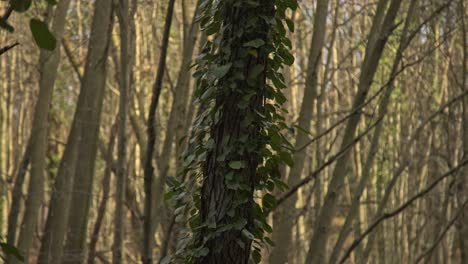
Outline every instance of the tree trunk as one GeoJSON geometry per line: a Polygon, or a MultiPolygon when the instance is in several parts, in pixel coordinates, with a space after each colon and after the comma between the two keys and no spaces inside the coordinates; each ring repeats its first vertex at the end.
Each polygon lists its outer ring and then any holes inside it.
{"type": "Polygon", "coordinates": [[[394,88],[394,83],[403,54],[404,51],[408,45],[409,40],[407,38],[410,24],[414,17],[414,13],[415,5],[417,0],[412,0],[406,19],[405,25],[396,56],[393,62],[392,69],[389,80],[386,84],[388,86],[385,91],[384,97],[379,107],[378,122],[373,134],[370,147],[368,153],[357,188],[353,192],[352,202],[349,210],[347,214],[345,222],[341,230],[330,258],[330,263],[337,263],[342,247],[351,231],[352,223],[355,219],[359,209],[360,201],[361,196],[366,186],[371,175],[371,169],[376,155],[379,148],[379,143],[380,135],[382,131],[384,122],[383,119],[387,112],[388,106],[390,102],[390,97],[394,88]]]}
{"type": "MultiPolygon", "coordinates": [[[[39,94],[35,107],[31,135],[28,144],[28,150],[24,154],[29,156],[22,159],[26,160],[30,158],[31,168],[27,199],[25,205],[25,212],[23,218],[23,222],[20,231],[18,241],[18,248],[24,255],[27,261],[29,254],[29,250],[32,244],[36,227],[40,207],[42,203],[44,192],[44,178],[48,128],[48,115],[52,98],[53,90],[60,59],[60,46],[53,51],[41,50],[39,59],[40,69],[39,94]]],[[[70,0],[63,0],[58,3],[55,13],[52,29],[58,42],[60,42],[65,26],[65,20],[69,5],[70,0]]],[[[9,263],[18,263],[16,259],[9,258],[9,263]]],[[[20,174],[24,173],[23,168],[20,168],[20,174]]],[[[24,175],[18,179],[20,183],[22,178],[24,178],[24,175]]],[[[17,212],[13,211],[10,213],[14,214],[17,212]]]]}
{"type": "Polygon", "coordinates": [[[222,31],[218,39],[213,43],[215,49],[220,51],[217,63],[228,65],[237,70],[228,70],[226,75],[207,88],[220,91],[211,97],[220,119],[210,119],[210,139],[213,143],[213,147],[206,150],[206,157],[202,165],[203,181],[201,191],[200,220],[203,225],[196,235],[195,240],[195,247],[202,247],[207,249],[206,254],[196,257],[194,263],[203,264],[225,263],[230,264],[247,264],[249,261],[252,239],[247,239],[241,234],[252,228],[254,224],[254,201],[253,192],[258,181],[257,176],[257,168],[260,163],[258,153],[264,146],[263,137],[260,124],[255,121],[257,113],[265,113],[265,100],[266,94],[265,85],[268,53],[267,49],[270,26],[266,21],[274,15],[275,1],[256,1],[234,5],[234,1],[229,1],[218,6],[221,16],[220,20],[222,31]],[[234,224],[239,220],[245,223],[244,231],[237,229],[230,229],[220,232],[214,236],[210,236],[210,225],[220,226],[234,224]],[[241,45],[254,39],[267,44],[256,47],[254,53],[246,54],[246,48],[241,45]],[[244,187],[240,189],[229,185],[228,173],[233,173],[232,180],[244,187]],[[243,101],[243,96],[251,93],[245,108],[238,103],[243,101]],[[255,69],[264,69],[261,73],[254,78],[248,80],[255,69]],[[244,78],[235,78],[235,73],[240,73],[244,78]],[[249,117],[255,120],[249,124],[249,117]],[[237,88],[231,90],[232,85],[237,88]],[[240,166],[232,166],[233,163],[240,166]]]}
{"type": "MultiPolygon", "coordinates": [[[[459,219],[457,225],[459,232],[459,243],[461,259],[461,263],[468,263],[468,206],[463,209],[463,204],[468,198],[468,167],[465,167],[459,176],[458,191],[457,190],[458,202],[458,207],[464,210],[459,219]]],[[[465,1],[461,0],[459,6],[460,16],[462,20],[462,32],[461,36],[462,40],[462,52],[463,58],[461,76],[461,87],[464,91],[468,91],[468,78],[467,74],[468,70],[468,53],[467,34],[468,32],[466,22],[466,12],[465,1]]],[[[463,154],[464,160],[468,159],[468,98],[466,95],[463,100],[462,106],[463,124],[462,122],[463,144],[463,154]]]]}
{"type": "Polygon", "coordinates": [[[172,156],[174,143],[178,144],[181,138],[176,136],[183,133],[175,132],[183,129],[180,124],[185,121],[186,113],[186,107],[189,96],[190,67],[192,63],[192,59],[198,33],[198,25],[196,22],[198,7],[198,2],[197,2],[191,26],[189,31],[188,40],[184,43],[182,59],[177,81],[175,88],[173,105],[169,115],[167,128],[165,133],[166,137],[163,146],[159,161],[160,163],[158,176],[157,180],[153,182],[152,192],[153,198],[152,215],[152,229],[151,233],[154,234],[161,220],[159,212],[162,210],[162,203],[169,167],[169,162],[172,156]]]}
{"type": "Polygon", "coordinates": [[[69,161],[69,164],[63,164],[63,172],[57,176],[62,178],[60,182],[62,188],[55,189],[66,195],[61,199],[56,200],[58,213],[56,217],[52,217],[50,226],[56,233],[57,227],[52,224],[60,225],[60,236],[55,240],[59,245],[63,244],[65,224],[68,220],[67,237],[62,263],[82,263],[85,258],[85,247],[87,231],[88,216],[92,195],[92,186],[94,175],[94,166],[98,137],[100,117],[106,80],[106,66],[110,35],[113,26],[111,6],[113,1],[107,0],[97,0],[94,4],[94,12],[83,80],[70,136],[69,137],[69,145],[65,150],[64,159],[68,149],[68,160],[62,160],[62,163],[69,161]]]}
{"type": "MultiPolygon", "coordinates": [[[[354,135],[360,119],[361,113],[359,109],[365,101],[374,77],[379,61],[388,38],[392,31],[395,17],[398,12],[402,0],[393,0],[384,18],[380,14],[384,14],[386,0],[381,0],[378,5],[377,13],[374,20],[366,50],[365,58],[361,68],[361,73],[358,87],[358,91],[354,100],[352,109],[355,113],[348,119],[340,149],[345,149],[354,139],[354,135]],[[380,19],[384,19],[383,24],[378,23],[380,19]]],[[[327,243],[332,221],[336,211],[336,206],[344,181],[346,175],[351,152],[348,150],[337,160],[323,205],[320,214],[319,218],[315,226],[315,231],[312,237],[307,256],[306,262],[320,264],[326,262],[326,253],[323,249],[327,243]]]]}
{"type": "Polygon", "coordinates": [[[153,196],[152,192],[154,175],[153,159],[156,140],[156,128],[155,130],[156,113],[162,88],[162,83],[166,65],[166,58],[172,21],[175,0],[169,0],[166,17],[162,42],[160,58],[155,82],[153,88],[151,101],[147,123],[147,147],[145,155],[144,168],[144,186],[145,190],[143,236],[142,263],[146,264],[150,264],[154,261],[152,259],[153,241],[153,200],[153,196]]]}
{"type": "MultiPolygon", "coordinates": [[[[326,20],[328,12],[329,0],[318,0],[317,3],[314,21],[314,28],[308,61],[306,85],[300,112],[299,117],[298,126],[305,131],[310,131],[311,125],[312,115],[317,94],[317,88],[319,69],[321,61],[322,50],[325,42],[326,20]]],[[[275,216],[274,228],[275,227],[274,239],[278,245],[274,248],[269,261],[274,264],[279,264],[286,263],[289,258],[288,254],[292,238],[292,227],[295,219],[297,195],[293,195],[281,206],[282,210],[275,212],[280,214],[279,218],[275,216]]],[[[306,148],[296,152],[294,156],[294,166],[291,168],[288,180],[288,185],[293,186],[300,180],[306,158],[306,148]]],[[[295,145],[296,149],[303,147],[309,139],[308,135],[301,130],[297,130],[295,145]]]]}
{"type": "Polygon", "coordinates": [[[126,129],[128,106],[128,102],[130,82],[130,73],[133,61],[130,57],[130,30],[129,19],[130,13],[128,0],[117,0],[117,15],[119,23],[120,39],[120,78],[119,83],[120,91],[118,121],[118,154],[116,181],[116,200],[114,228],[113,263],[118,264],[123,263],[124,252],[123,245],[125,231],[124,218],[124,209],[127,175],[126,156],[127,140],[126,129]]]}

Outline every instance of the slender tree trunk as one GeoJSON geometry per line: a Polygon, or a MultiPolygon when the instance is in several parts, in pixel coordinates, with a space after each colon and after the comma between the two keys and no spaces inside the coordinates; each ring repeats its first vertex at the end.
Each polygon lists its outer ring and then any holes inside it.
{"type": "Polygon", "coordinates": [[[405,49],[408,45],[407,37],[409,28],[413,19],[415,6],[417,0],[412,0],[406,19],[405,25],[396,56],[393,62],[392,70],[390,75],[390,79],[387,83],[388,87],[386,88],[384,96],[379,107],[379,112],[378,117],[380,121],[376,127],[372,137],[370,148],[361,175],[358,186],[353,193],[354,194],[353,199],[344,224],[341,230],[338,238],[330,258],[329,263],[335,263],[338,261],[339,255],[346,240],[351,230],[352,222],[354,221],[359,209],[361,196],[366,186],[371,175],[371,169],[376,155],[379,148],[379,141],[383,128],[383,119],[387,112],[388,106],[390,102],[390,97],[394,88],[394,81],[405,49]]]}
{"type": "Polygon", "coordinates": [[[16,176],[12,192],[12,202],[9,213],[8,218],[7,243],[11,245],[16,245],[18,220],[22,203],[22,191],[23,185],[27,171],[29,166],[31,153],[31,144],[32,143],[28,142],[16,176]]]}
{"type": "MultiPolygon", "coordinates": [[[[467,191],[468,193],[468,167],[465,167],[459,176],[458,190],[457,194],[458,198],[458,207],[460,207],[463,212],[459,218],[457,225],[459,230],[459,243],[461,259],[461,263],[468,263],[468,207],[462,208],[463,204],[468,198],[467,191]]],[[[460,16],[462,20],[462,32],[461,36],[462,40],[462,54],[463,58],[461,76],[461,86],[464,91],[468,91],[468,78],[467,74],[468,70],[468,53],[467,34],[468,32],[466,22],[466,9],[465,4],[466,2],[461,0],[459,3],[459,10],[461,14],[460,16]]],[[[466,95],[463,100],[462,107],[463,121],[462,125],[463,141],[463,155],[464,159],[468,159],[468,98],[466,95]]]]}
{"type": "Polygon", "coordinates": [[[130,35],[129,6],[128,0],[117,0],[117,15],[119,23],[120,37],[120,92],[119,103],[118,126],[118,156],[116,182],[116,202],[114,226],[113,264],[122,264],[124,260],[123,244],[125,231],[124,226],[124,209],[127,175],[126,156],[127,140],[126,129],[130,80],[131,62],[129,42],[130,35]]]}
{"type": "Polygon", "coordinates": [[[111,129],[107,151],[104,155],[103,159],[104,158],[106,162],[106,166],[104,172],[102,180],[102,197],[98,206],[96,219],[90,239],[89,247],[88,260],[88,264],[95,264],[97,242],[98,242],[102,224],[105,214],[110,194],[110,187],[112,171],[115,164],[114,163],[113,155],[116,138],[116,129],[117,127],[115,123],[111,128],[111,129]]]}
{"type": "MultiPolygon", "coordinates": [[[[40,71],[39,92],[38,99],[35,106],[33,121],[30,138],[28,142],[28,148],[23,159],[22,165],[19,172],[19,177],[17,180],[20,187],[24,177],[25,169],[28,159],[31,163],[31,168],[27,199],[25,205],[25,210],[17,244],[19,250],[24,254],[26,261],[29,257],[29,250],[32,244],[35,230],[39,214],[39,210],[43,200],[44,184],[45,161],[47,144],[48,124],[48,115],[52,98],[53,90],[60,58],[60,48],[59,46],[53,51],[41,50],[39,59],[40,71]]],[[[65,27],[65,20],[69,4],[69,0],[61,0],[57,6],[52,27],[52,33],[53,31],[59,43],[65,27]]],[[[9,263],[18,263],[16,259],[9,258],[9,263]]],[[[16,209],[11,212],[13,219],[17,213],[16,209]]]]}
{"type": "Polygon", "coordinates": [[[150,107],[148,115],[147,126],[147,146],[144,164],[144,183],[145,189],[144,216],[142,260],[142,264],[151,264],[153,260],[152,252],[153,248],[153,220],[153,200],[153,196],[152,192],[154,173],[153,161],[156,139],[156,128],[155,130],[156,113],[162,88],[162,83],[166,65],[166,58],[172,21],[175,0],[169,0],[166,17],[162,42],[160,59],[153,89],[150,107]]]}
{"type": "MultiPolygon", "coordinates": [[[[351,143],[354,139],[354,135],[360,119],[361,112],[357,111],[365,101],[386,42],[393,29],[393,23],[400,6],[402,0],[393,0],[386,14],[382,25],[377,24],[381,18],[378,14],[383,14],[386,0],[381,0],[378,5],[377,13],[374,19],[374,23],[372,27],[366,52],[364,61],[362,65],[360,79],[356,96],[353,103],[353,108],[354,114],[348,119],[340,149],[343,149],[351,143]]],[[[314,263],[321,264],[326,262],[326,253],[323,249],[327,243],[332,221],[336,212],[336,206],[347,171],[349,161],[351,152],[348,150],[337,160],[324,202],[320,214],[319,218],[316,224],[309,248],[306,261],[308,263],[314,263]]]]}
{"type": "MultiPolygon", "coordinates": [[[[311,126],[312,115],[317,94],[317,85],[322,52],[325,40],[326,22],[329,0],[317,0],[316,15],[314,19],[314,30],[311,43],[308,61],[306,85],[300,112],[299,117],[298,126],[305,131],[309,131],[311,126]]],[[[277,220],[274,223],[275,229],[274,238],[277,244],[270,257],[270,262],[274,264],[279,264],[286,263],[289,258],[288,254],[292,239],[292,227],[295,220],[295,210],[297,199],[297,195],[293,195],[282,205],[282,209],[276,212],[282,215],[273,219],[277,220]]],[[[306,149],[302,149],[294,154],[294,165],[291,169],[287,183],[292,186],[300,180],[305,162],[306,158],[306,149]]],[[[309,139],[308,135],[298,129],[295,141],[296,149],[303,147],[309,139]]]]}
{"type": "MultiPolygon", "coordinates": [[[[85,258],[85,247],[87,231],[88,215],[91,201],[92,185],[94,174],[94,165],[96,153],[100,116],[106,79],[106,66],[110,35],[112,30],[113,23],[112,18],[112,0],[96,0],[94,4],[94,12],[83,80],[71,131],[56,181],[56,195],[54,200],[54,193],[51,203],[55,203],[55,212],[51,210],[48,217],[49,227],[56,234],[54,240],[54,251],[61,248],[64,242],[65,230],[67,230],[67,238],[63,255],[61,262],[68,263],[82,263],[85,258]]],[[[57,261],[61,261],[58,255],[57,261]]]]}
{"type": "Polygon", "coordinates": [[[152,220],[152,234],[154,234],[160,221],[161,221],[159,212],[163,209],[161,207],[169,166],[169,162],[172,156],[173,143],[178,144],[181,137],[176,136],[182,133],[174,132],[176,131],[182,130],[186,115],[186,106],[189,99],[189,93],[190,87],[189,82],[191,73],[190,68],[199,30],[196,21],[198,10],[198,2],[197,2],[189,32],[188,39],[184,43],[181,66],[180,67],[178,78],[174,90],[174,101],[169,116],[167,128],[165,133],[166,137],[163,146],[159,162],[159,171],[157,180],[153,182],[152,193],[153,197],[152,220]]]}

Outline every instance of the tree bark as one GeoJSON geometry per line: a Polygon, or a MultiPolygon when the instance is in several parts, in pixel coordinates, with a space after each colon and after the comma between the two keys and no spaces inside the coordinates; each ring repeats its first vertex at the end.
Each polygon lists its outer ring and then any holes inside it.
{"type": "Polygon", "coordinates": [[[120,91],[118,121],[118,154],[116,181],[116,201],[114,227],[113,263],[120,264],[125,260],[123,258],[124,252],[123,244],[125,232],[124,217],[125,216],[124,209],[127,175],[126,157],[127,139],[126,130],[130,82],[130,73],[133,61],[130,57],[130,12],[128,0],[117,0],[116,7],[120,33],[120,78],[119,83],[120,91]]]}
{"type": "MultiPolygon", "coordinates": [[[[254,92],[245,109],[241,111],[238,104],[242,99],[242,93],[228,87],[221,81],[213,85],[215,89],[221,91],[214,101],[219,116],[219,120],[214,121],[210,128],[210,138],[214,141],[213,148],[207,150],[206,157],[202,167],[203,181],[201,191],[201,207],[200,211],[201,223],[215,223],[216,226],[232,224],[236,220],[229,216],[228,210],[233,210],[236,217],[245,220],[247,229],[253,226],[253,209],[254,201],[253,192],[257,181],[256,177],[257,167],[260,161],[256,154],[265,144],[254,140],[262,138],[259,124],[245,125],[249,117],[265,111],[265,85],[268,53],[264,45],[256,49],[256,55],[241,53],[246,50],[240,46],[253,38],[263,40],[266,44],[270,25],[262,19],[258,19],[256,24],[246,27],[245,22],[260,17],[271,18],[274,14],[275,5],[274,1],[263,1],[257,0],[254,7],[247,4],[233,5],[233,1],[220,5],[221,21],[221,27],[228,25],[222,32],[221,39],[215,42],[216,49],[230,55],[224,55],[222,63],[237,63],[243,66],[244,80],[235,80],[236,89],[245,89],[252,90],[255,86],[254,92]],[[228,188],[225,176],[230,170],[228,164],[232,161],[239,161],[244,165],[233,174],[239,185],[245,186],[244,190],[228,188]],[[260,68],[264,71],[251,83],[245,81],[254,68],[260,68]],[[251,151],[246,151],[240,140],[241,136],[247,136],[246,142],[251,142],[251,151]],[[257,34],[252,37],[245,33],[239,37],[238,32],[244,32],[244,26],[257,34]],[[241,197],[245,197],[245,201],[234,207],[241,197]]],[[[193,262],[199,264],[248,264],[249,260],[252,240],[245,240],[240,230],[231,229],[213,237],[206,237],[210,231],[207,227],[203,227],[196,236],[196,247],[203,245],[208,249],[207,255],[199,257],[193,262]],[[237,241],[241,241],[246,244],[242,247],[237,241]]],[[[227,78],[235,72],[232,71],[222,78],[227,78]]]]}
{"type": "MultiPolygon", "coordinates": [[[[384,14],[386,0],[381,0],[378,4],[377,10],[369,37],[364,61],[362,65],[360,79],[356,96],[353,103],[353,111],[361,107],[365,101],[386,42],[393,29],[394,20],[401,4],[401,0],[393,0],[384,18],[379,14],[384,14]],[[382,18],[383,20],[382,24],[379,23],[382,18]]],[[[326,262],[326,253],[323,249],[327,243],[332,221],[336,211],[336,206],[344,181],[346,175],[351,152],[348,150],[337,160],[323,205],[320,214],[319,218],[315,226],[315,231],[312,237],[307,256],[306,262],[321,264],[326,262]]],[[[345,130],[340,150],[344,148],[352,142],[361,116],[361,111],[355,111],[348,121],[345,130]]]]}

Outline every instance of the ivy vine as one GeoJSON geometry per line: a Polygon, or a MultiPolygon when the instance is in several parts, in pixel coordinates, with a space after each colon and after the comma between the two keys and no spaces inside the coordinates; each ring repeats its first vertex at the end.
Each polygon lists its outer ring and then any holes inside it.
{"type": "Polygon", "coordinates": [[[170,261],[188,263],[193,263],[196,259],[208,254],[207,244],[225,232],[236,230],[241,232],[243,239],[236,241],[241,247],[252,247],[251,258],[256,264],[261,261],[261,247],[275,245],[267,235],[273,231],[267,220],[267,212],[276,207],[276,199],[273,194],[274,190],[284,191],[288,186],[281,180],[279,168],[283,164],[293,166],[292,152],[293,147],[281,133],[288,130],[283,114],[288,111],[282,106],[286,99],[282,91],[286,86],[282,72],[284,66],[293,64],[294,58],[289,51],[293,46],[287,36],[287,31],[294,31],[294,23],[287,18],[288,10],[295,11],[298,5],[296,0],[201,0],[200,6],[201,11],[198,20],[203,31],[208,37],[206,44],[194,63],[197,86],[195,93],[201,109],[195,121],[188,148],[183,158],[182,180],[171,178],[167,181],[170,189],[165,198],[175,201],[176,222],[187,223],[187,229],[179,241],[178,250],[170,261]],[[234,200],[222,215],[222,221],[213,216],[218,212],[211,212],[204,220],[200,217],[202,192],[201,188],[204,178],[203,166],[207,161],[207,156],[216,149],[216,165],[223,173],[225,189],[233,193],[234,200]],[[222,142],[216,142],[212,131],[223,119],[221,108],[227,104],[243,114],[241,134],[234,138],[224,137],[222,142]],[[246,165],[245,157],[255,156],[256,164],[255,184],[249,186],[242,178],[241,174],[246,165]],[[254,202],[252,206],[253,221],[244,218],[236,212],[238,206],[251,202],[254,194],[254,202]],[[241,23],[234,24],[228,17],[234,6],[246,12],[241,23]],[[264,62],[252,66],[247,58],[263,58],[264,62]],[[261,108],[252,107],[254,100],[261,100],[261,108]],[[240,99],[232,103],[224,99],[232,97],[240,99]],[[267,1],[273,10],[264,10],[267,1]]]}

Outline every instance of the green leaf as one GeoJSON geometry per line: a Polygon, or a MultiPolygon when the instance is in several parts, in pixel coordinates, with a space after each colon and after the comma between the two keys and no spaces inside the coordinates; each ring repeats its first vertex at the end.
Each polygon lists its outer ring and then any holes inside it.
{"type": "Polygon", "coordinates": [[[30,29],[36,43],[40,48],[52,51],[56,48],[56,39],[52,33],[48,30],[47,24],[37,19],[31,19],[30,22],[30,29]]]}
{"type": "Polygon", "coordinates": [[[174,191],[170,191],[166,193],[165,192],[164,199],[165,201],[170,200],[175,194],[175,192],[174,191]]]}
{"type": "Polygon", "coordinates": [[[227,74],[230,69],[232,65],[232,63],[228,63],[228,64],[214,68],[212,71],[213,74],[219,79],[223,77],[227,74]]]}
{"type": "Polygon", "coordinates": [[[31,6],[32,0],[12,0],[11,3],[11,7],[12,7],[14,11],[19,12],[19,13],[27,11],[30,7],[31,6]]]}
{"type": "Polygon", "coordinates": [[[265,45],[265,41],[261,39],[256,39],[251,41],[250,41],[244,44],[243,46],[245,47],[249,47],[258,48],[264,45],[265,45]]]}
{"type": "Polygon", "coordinates": [[[259,74],[263,72],[264,68],[264,66],[259,64],[257,65],[255,65],[250,72],[249,77],[249,78],[254,79],[256,79],[259,75],[259,74]]]}
{"type": "Polygon", "coordinates": [[[271,208],[275,207],[277,203],[276,198],[272,195],[268,193],[262,198],[262,203],[264,207],[271,208]]]}
{"type": "Polygon", "coordinates": [[[200,250],[199,254],[200,256],[204,256],[208,255],[209,251],[209,249],[205,247],[204,247],[200,250]]]}
{"type": "Polygon", "coordinates": [[[268,237],[263,238],[267,241],[266,242],[272,246],[275,246],[275,243],[268,237]]]}
{"type": "Polygon", "coordinates": [[[238,169],[242,168],[242,164],[243,165],[241,161],[231,161],[230,163],[229,161],[229,166],[230,168],[238,170],[238,169]]]}
{"type": "Polygon", "coordinates": [[[254,236],[251,232],[246,229],[243,229],[241,233],[242,233],[242,235],[250,240],[254,240],[255,237],[254,236]]]}
{"type": "Polygon", "coordinates": [[[279,49],[279,54],[281,58],[283,58],[285,65],[286,63],[289,67],[290,66],[294,64],[294,57],[287,49],[283,48],[281,49],[279,49]]]}
{"type": "Polygon", "coordinates": [[[261,259],[261,255],[259,251],[256,250],[252,252],[252,259],[253,259],[255,263],[260,263],[261,259]]]}
{"type": "Polygon", "coordinates": [[[292,10],[293,11],[295,11],[297,9],[298,5],[298,1],[296,0],[285,0],[285,2],[286,6],[292,10]]]}
{"type": "Polygon", "coordinates": [[[0,242],[0,247],[5,254],[7,255],[11,255],[13,256],[19,260],[23,262],[24,262],[24,258],[16,247],[13,246],[6,243],[0,242]]]}
{"type": "Polygon", "coordinates": [[[294,22],[290,19],[285,19],[287,25],[290,31],[290,32],[294,32],[294,22]]]}
{"type": "Polygon", "coordinates": [[[279,154],[281,159],[290,167],[293,167],[294,163],[293,159],[290,153],[283,151],[282,150],[279,154]]]}

